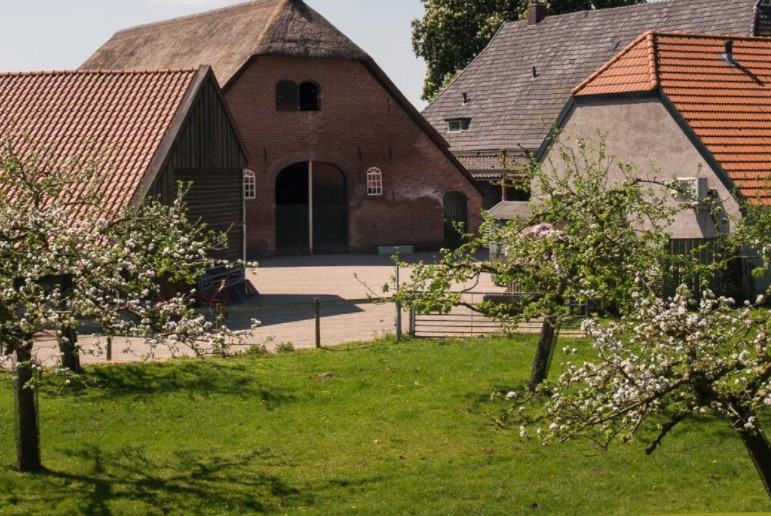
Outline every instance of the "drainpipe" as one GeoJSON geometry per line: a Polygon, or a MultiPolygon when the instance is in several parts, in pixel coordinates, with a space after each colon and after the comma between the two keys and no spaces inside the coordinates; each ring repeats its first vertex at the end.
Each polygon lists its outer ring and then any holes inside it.
{"type": "Polygon", "coordinates": [[[314,253],[313,228],[313,200],[313,162],[309,160],[308,165],[308,195],[309,203],[308,201],[309,211],[309,250],[311,255],[315,254],[314,253]]]}

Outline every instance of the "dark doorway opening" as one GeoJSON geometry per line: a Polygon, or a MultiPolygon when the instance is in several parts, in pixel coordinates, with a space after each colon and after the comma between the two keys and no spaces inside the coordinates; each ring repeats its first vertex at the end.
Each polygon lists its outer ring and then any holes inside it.
{"type": "Polygon", "coordinates": [[[456,249],[463,244],[463,232],[467,231],[468,222],[467,199],[466,195],[461,192],[448,192],[444,198],[444,247],[450,249],[456,249]],[[460,224],[462,230],[457,229],[460,224]]]}
{"type": "Polygon", "coordinates": [[[308,254],[310,250],[309,227],[309,200],[308,163],[297,163],[286,168],[279,174],[276,180],[276,245],[278,254],[308,254]]]}
{"type": "Polygon", "coordinates": [[[290,255],[297,254],[334,254],[347,252],[348,232],[347,188],[345,175],[333,165],[321,162],[305,162],[292,165],[281,171],[276,180],[276,250],[278,254],[290,255]]]}

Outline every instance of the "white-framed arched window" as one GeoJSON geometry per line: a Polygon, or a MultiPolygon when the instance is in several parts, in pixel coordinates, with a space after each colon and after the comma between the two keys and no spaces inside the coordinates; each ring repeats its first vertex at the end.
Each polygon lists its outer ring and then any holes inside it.
{"type": "Polygon", "coordinates": [[[250,170],[244,170],[243,175],[243,194],[245,199],[256,199],[256,177],[254,172],[250,170]]]}
{"type": "Polygon", "coordinates": [[[367,194],[370,196],[378,196],[383,195],[383,181],[382,172],[380,168],[375,167],[371,167],[367,172],[367,194]]]}

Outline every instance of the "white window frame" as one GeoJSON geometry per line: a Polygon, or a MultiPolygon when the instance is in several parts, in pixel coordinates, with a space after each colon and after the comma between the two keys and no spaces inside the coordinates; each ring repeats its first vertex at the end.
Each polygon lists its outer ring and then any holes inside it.
{"type": "Polygon", "coordinates": [[[446,120],[449,133],[453,133],[466,131],[469,129],[470,121],[472,121],[468,118],[459,118],[455,119],[448,119],[446,120]]]}
{"type": "Polygon", "coordinates": [[[245,200],[252,200],[256,199],[256,177],[255,173],[251,170],[246,169],[243,173],[243,195],[245,200]]]}
{"type": "Polygon", "coordinates": [[[383,196],[383,179],[382,170],[377,167],[372,167],[367,170],[367,192],[368,196],[383,196]]]}

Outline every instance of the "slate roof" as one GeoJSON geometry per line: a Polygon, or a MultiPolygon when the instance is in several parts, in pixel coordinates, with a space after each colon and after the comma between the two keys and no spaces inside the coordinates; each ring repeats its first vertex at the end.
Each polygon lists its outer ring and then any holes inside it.
{"type": "Polygon", "coordinates": [[[771,38],[729,37],[733,44],[733,55],[737,66],[732,66],[724,59],[726,36],[691,35],[647,32],[631,44],[608,63],[572,91],[577,96],[635,93],[660,89],[741,193],[752,202],[771,206],[771,38]]]}
{"type": "MultiPolygon", "coordinates": [[[[131,202],[156,155],[196,78],[202,77],[206,73],[202,70],[146,71],[53,72],[0,74],[0,135],[11,139],[16,153],[23,159],[36,155],[44,159],[49,169],[55,170],[73,159],[84,165],[98,165],[96,176],[103,180],[100,206],[104,215],[109,216],[117,213],[131,202]]],[[[78,199],[78,191],[72,191],[72,200],[78,199]]]]}
{"type": "Polygon", "coordinates": [[[478,150],[494,152],[505,147],[517,153],[522,148],[529,150],[538,149],[552,124],[569,98],[571,88],[583,80],[641,34],[650,29],[671,32],[709,33],[752,35],[755,28],[755,6],[758,0],[665,0],[661,2],[580,12],[548,17],[538,24],[530,26],[526,21],[511,22],[504,25],[489,45],[435,101],[423,111],[423,115],[450,143],[452,152],[478,150]],[[472,118],[468,131],[448,133],[446,119],[463,117],[472,118]],[[462,95],[465,91],[471,101],[463,105],[462,95]],[[536,67],[537,78],[533,78],[533,67],[536,67]]]}
{"type": "Polygon", "coordinates": [[[358,59],[363,60],[369,56],[329,22],[300,0],[255,0],[250,2],[198,14],[131,28],[118,32],[82,65],[80,69],[137,69],[196,68],[201,65],[211,65],[220,84],[224,88],[253,55],[270,55],[358,59]]]}

